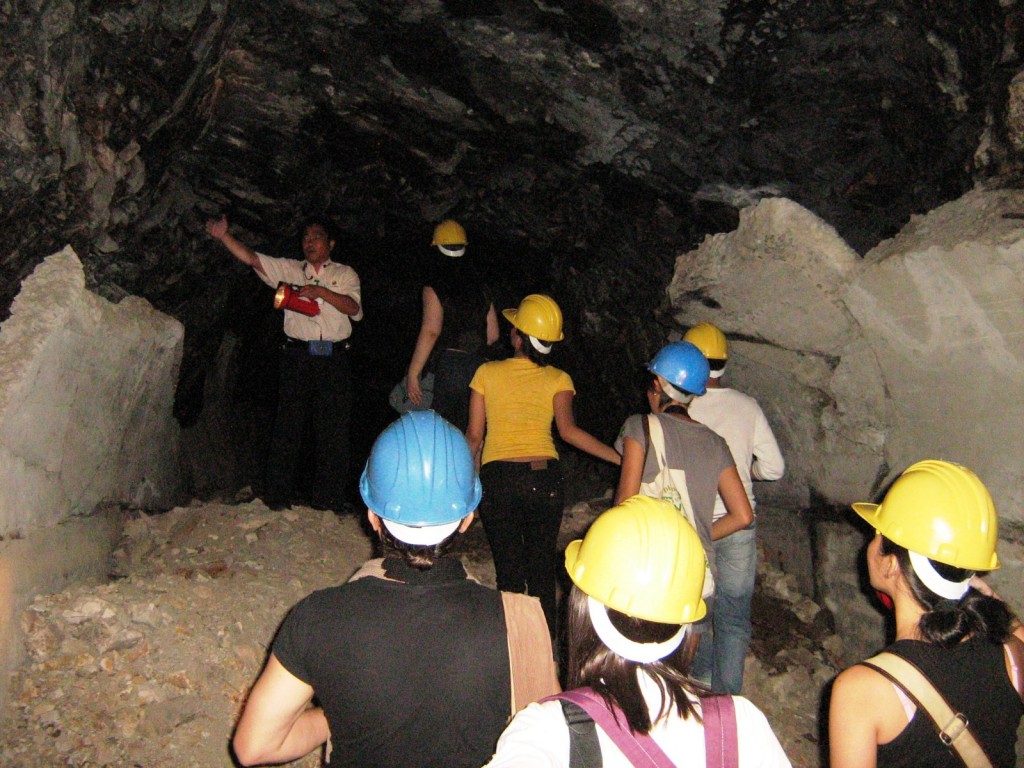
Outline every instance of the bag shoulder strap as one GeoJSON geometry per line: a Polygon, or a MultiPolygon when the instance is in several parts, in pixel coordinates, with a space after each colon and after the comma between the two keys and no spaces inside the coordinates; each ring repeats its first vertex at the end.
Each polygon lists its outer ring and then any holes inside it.
{"type": "Polygon", "coordinates": [[[375,558],[365,562],[361,567],[356,570],[347,581],[352,582],[368,577],[373,577],[388,581],[396,581],[393,579],[389,579],[383,566],[383,558],[375,558]]]}
{"type": "Polygon", "coordinates": [[[594,719],[583,709],[575,703],[566,699],[561,699],[560,703],[570,736],[570,749],[569,768],[603,768],[603,760],[594,719]]]}
{"type": "Polygon", "coordinates": [[[738,737],[734,699],[730,696],[714,696],[701,699],[701,706],[705,737],[706,763],[707,768],[739,768],[738,748],[738,737]]]}
{"type": "Polygon", "coordinates": [[[554,695],[545,700],[557,699],[569,701],[581,708],[601,727],[635,768],[674,768],[675,765],[650,735],[633,733],[625,725],[625,716],[617,706],[611,711],[603,699],[589,688],[581,688],[554,695]]]}
{"type": "MultiPolygon", "coordinates": [[[[570,732],[570,768],[600,768],[602,764],[598,739],[592,723],[598,723],[632,764],[640,768],[659,768],[675,765],[649,735],[632,733],[619,722],[626,719],[620,709],[609,710],[604,700],[587,687],[557,694],[544,700],[559,700],[570,732]],[[585,718],[591,721],[588,729],[585,718]]],[[[705,740],[706,768],[739,768],[737,725],[734,699],[730,696],[715,696],[701,699],[701,706],[705,740]]]]}
{"type": "Polygon", "coordinates": [[[664,433],[659,420],[655,414],[647,414],[645,423],[646,427],[645,431],[649,439],[650,445],[654,450],[659,469],[659,472],[666,468],[664,433]]]}
{"type": "Polygon", "coordinates": [[[524,594],[503,592],[501,596],[505,619],[511,679],[510,704],[512,715],[528,704],[560,691],[555,668],[547,623],[538,599],[524,594]]]}
{"type": "Polygon", "coordinates": [[[861,663],[865,666],[874,669],[899,686],[913,699],[917,706],[929,715],[937,729],[940,740],[947,746],[954,749],[967,768],[991,768],[992,764],[970,730],[967,718],[961,713],[954,711],[939,691],[915,664],[893,653],[883,652],[861,663]]]}

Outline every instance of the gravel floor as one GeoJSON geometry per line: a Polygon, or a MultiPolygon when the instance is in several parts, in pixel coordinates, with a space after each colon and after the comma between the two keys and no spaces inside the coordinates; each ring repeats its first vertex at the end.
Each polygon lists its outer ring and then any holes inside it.
{"type": "MultiPolygon", "coordinates": [[[[271,512],[259,500],[237,505],[203,504],[130,520],[112,569],[117,578],[104,585],[79,585],[54,595],[40,596],[21,616],[30,661],[10,680],[13,705],[0,723],[0,765],[12,768],[35,766],[176,766],[233,766],[228,740],[247,691],[261,669],[270,640],[289,607],[312,590],[343,581],[373,552],[361,520],[298,507],[285,512],[271,512]]],[[[747,657],[748,696],[765,711],[795,766],[818,766],[818,712],[821,690],[835,672],[814,625],[814,607],[801,606],[801,598],[786,596],[786,576],[766,571],[759,581],[774,588],[761,602],[755,641],[770,658],[747,657]],[[763,634],[776,638],[770,648],[758,638],[763,634]]],[[[472,574],[493,585],[493,571],[480,525],[474,525],[459,548],[472,574]]],[[[566,513],[563,541],[579,535],[602,504],[578,504],[566,513]]],[[[316,753],[293,765],[319,766],[316,753]]]]}

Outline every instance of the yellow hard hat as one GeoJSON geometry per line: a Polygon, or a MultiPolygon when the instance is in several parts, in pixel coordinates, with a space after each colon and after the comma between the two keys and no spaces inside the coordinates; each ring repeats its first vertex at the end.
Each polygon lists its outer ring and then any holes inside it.
{"type": "Polygon", "coordinates": [[[728,360],[728,344],[724,333],[714,325],[708,322],[702,322],[695,325],[686,332],[682,339],[696,345],[708,360],[728,360]]]}
{"type": "Polygon", "coordinates": [[[991,496],[979,478],[970,470],[958,464],[939,460],[925,460],[912,465],[893,483],[880,504],[856,503],[852,505],[855,512],[888,539],[912,552],[922,555],[934,561],[973,571],[989,571],[1001,567],[996,551],[998,535],[998,519],[991,496]]]}
{"type": "Polygon", "coordinates": [[[545,342],[556,342],[564,339],[562,328],[563,324],[562,314],[558,305],[551,297],[541,294],[532,294],[525,297],[520,303],[518,309],[505,309],[502,314],[516,328],[526,334],[545,342]]]}
{"type": "Polygon", "coordinates": [[[456,221],[449,219],[441,222],[434,229],[431,245],[439,247],[442,252],[450,256],[458,256],[463,254],[468,241],[464,228],[456,221]]]}
{"type": "Polygon", "coordinates": [[[706,615],[707,607],[701,596],[705,572],[705,552],[697,532],[684,516],[668,501],[637,495],[601,514],[590,527],[584,538],[570,543],[565,554],[565,564],[571,580],[582,591],[607,607],[636,618],[669,624],[683,624],[698,621],[706,615]]]}

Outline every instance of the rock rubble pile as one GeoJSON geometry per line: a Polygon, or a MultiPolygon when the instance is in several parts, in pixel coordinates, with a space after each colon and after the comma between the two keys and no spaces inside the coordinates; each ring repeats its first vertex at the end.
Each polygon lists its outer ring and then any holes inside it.
{"type": "MultiPolygon", "coordinates": [[[[141,766],[145,768],[233,766],[228,746],[231,732],[247,691],[262,667],[270,640],[289,607],[308,592],[343,581],[373,552],[361,520],[300,508],[275,513],[256,501],[234,505],[215,503],[176,508],[169,513],[130,520],[112,566],[113,581],[100,585],[82,585],[39,598],[21,615],[28,659],[11,683],[13,705],[0,725],[0,764],[12,768],[35,766],[141,766]]],[[[767,567],[760,574],[759,614],[754,651],[769,658],[747,657],[748,694],[766,713],[796,766],[818,766],[818,706],[822,687],[834,673],[828,622],[819,608],[795,593],[790,578],[767,567]]],[[[473,527],[461,546],[469,570],[482,581],[493,583],[493,571],[480,526],[473,527]]],[[[573,536],[607,502],[575,506],[566,517],[568,536],[573,536]]],[[[294,763],[305,768],[319,765],[318,754],[294,763]]]]}

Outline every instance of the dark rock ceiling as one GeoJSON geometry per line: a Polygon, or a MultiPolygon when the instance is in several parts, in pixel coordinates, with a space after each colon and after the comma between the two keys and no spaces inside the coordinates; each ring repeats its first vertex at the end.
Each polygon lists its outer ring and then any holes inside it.
{"type": "MultiPolygon", "coordinates": [[[[739,206],[766,195],[790,196],[832,224],[863,253],[917,214],[958,196],[976,183],[1016,185],[1019,159],[1004,134],[1008,83],[1020,66],[1021,9],[1013,0],[639,0],[421,0],[397,1],[0,0],[0,259],[0,315],[5,317],[22,278],[45,256],[71,242],[82,259],[91,288],[113,300],[135,293],[184,322],[187,330],[178,412],[186,424],[198,414],[202,382],[228,328],[243,340],[242,369],[264,371],[268,352],[256,342],[278,331],[266,290],[202,233],[204,218],[225,211],[237,234],[256,248],[281,255],[297,254],[300,223],[308,213],[327,214],[338,230],[338,255],[362,275],[367,316],[358,340],[367,376],[390,385],[403,371],[419,319],[417,272],[434,222],[456,216],[470,232],[471,254],[487,272],[501,303],[535,289],[553,292],[566,308],[573,340],[562,363],[581,379],[578,418],[606,436],[632,407],[621,372],[644,359],[664,335],[664,291],[675,257],[710,233],[733,228],[739,206]]],[[[240,399],[267,386],[267,374],[239,376],[240,399]]]]}

